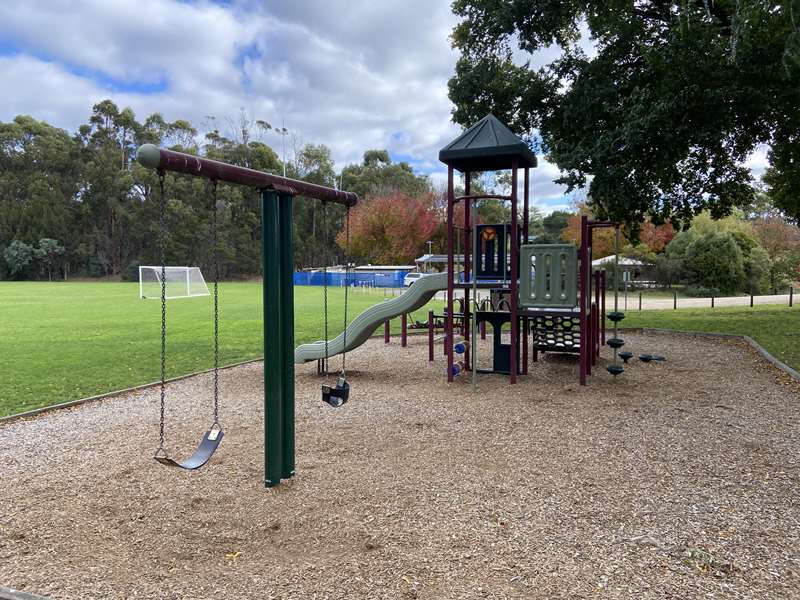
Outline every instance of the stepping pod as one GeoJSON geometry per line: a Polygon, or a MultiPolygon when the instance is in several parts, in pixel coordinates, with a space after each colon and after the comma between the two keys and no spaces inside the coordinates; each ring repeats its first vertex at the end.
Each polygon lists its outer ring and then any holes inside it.
{"type": "Polygon", "coordinates": [[[615,323],[622,321],[625,317],[624,313],[620,312],[611,312],[607,314],[607,318],[611,321],[615,323]]]}
{"type": "Polygon", "coordinates": [[[614,349],[618,349],[624,346],[625,343],[623,339],[619,338],[611,338],[607,340],[607,345],[612,348],[614,349]]]}
{"type": "Polygon", "coordinates": [[[629,360],[633,357],[633,353],[628,351],[623,351],[618,353],[618,356],[622,359],[625,364],[627,364],[629,360]]]}
{"type": "Polygon", "coordinates": [[[616,364],[612,364],[607,366],[606,370],[612,375],[616,378],[616,377],[624,372],[624,366],[616,364]]]}

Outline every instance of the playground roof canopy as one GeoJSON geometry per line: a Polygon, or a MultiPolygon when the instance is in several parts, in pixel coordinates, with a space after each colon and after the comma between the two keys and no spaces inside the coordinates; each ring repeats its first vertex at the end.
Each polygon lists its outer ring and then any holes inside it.
{"type": "Polygon", "coordinates": [[[513,133],[510,129],[490,113],[439,151],[439,160],[461,172],[474,172],[512,169],[512,160],[516,159],[519,168],[537,167],[537,160],[535,155],[524,141],[513,133]]]}

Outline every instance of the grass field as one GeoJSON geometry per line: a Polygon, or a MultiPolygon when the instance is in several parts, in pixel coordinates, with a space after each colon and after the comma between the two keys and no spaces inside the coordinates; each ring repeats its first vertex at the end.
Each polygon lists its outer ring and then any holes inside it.
{"type": "MultiPolygon", "coordinates": [[[[78,283],[2,282],[0,286],[0,327],[6,347],[2,354],[2,378],[0,382],[0,416],[155,381],[159,378],[160,302],[138,299],[138,283],[82,282],[78,283]]],[[[212,364],[212,302],[210,297],[171,300],[168,304],[168,376],[172,377],[210,368],[212,364]]],[[[229,364],[262,356],[261,283],[225,283],[220,285],[221,364],[229,364]]],[[[323,289],[314,287],[295,287],[296,344],[322,339],[323,334],[323,289]]],[[[333,287],[329,292],[329,317],[331,338],[341,332],[343,323],[343,289],[333,287]]],[[[383,294],[350,292],[349,319],[370,306],[383,300],[383,294]]],[[[427,320],[427,311],[419,311],[411,319],[427,320]]]]}
{"type": "MultiPolygon", "coordinates": [[[[81,282],[75,283],[1,282],[0,287],[0,327],[6,347],[2,354],[0,389],[0,416],[155,381],[159,377],[160,302],[138,299],[138,283],[81,282]]],[[[800,307],[757,306],[732,308],[629,311],[623,325],[750,335],[781,360],[800,369],[800,307]]],[[[209,297],[169,301],[168,376],[172,377],[209,368],[212,364],[212,303],[209,297]]],[[[262,356],[261,291],[260,283],[226,283],[221,285],[221,364],[229,364],[262,356]]],[[[321,339],[323,330],[322,288],[296,287],[295,291],[297,344],[321,339]]],[[[330,337],[341,332],[343,320],[343,290],[330,289],[330,337]]],[[[384,300],[381,294],[354,292],[350,294],[350,319],[371,305],[384,300]]],[[[426,320],[426,308],[413,315],[412,319],[426,320]]]]}
{"type": "Polygon", "coordinates": [[[795,369],[800,370],[800,305],[795,307],[766,305],[752,307],[705,308],[672,310],[628,311],[622,325],[626,327],[648,327],[687,331],[738,334],[750,336],[777,358],[795,369]]]}

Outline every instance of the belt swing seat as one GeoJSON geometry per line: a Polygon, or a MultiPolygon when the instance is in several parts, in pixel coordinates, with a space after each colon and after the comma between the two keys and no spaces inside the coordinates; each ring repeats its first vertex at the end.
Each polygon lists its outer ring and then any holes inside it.
{"type": "Polygon", "coordinates": [[[165,171],[159,171],[160,206],[159,223],[159,248],[161,264],[161,329],[160,402],[160,442],[153,458],[161,464],[186,470],[195,470],[205,465],[216,451],[224,435],[219,419],[219,352],[218,283],[219,278],[217,180],[210,180],[212,205],[211,214],[211,224],[213,244],[212,257],[214,270],[213,291],[214,319],[213,422],[192,454],[184,460],[178,460],[171,457],[165,446],[166,371],[166,338],[167,332],[166,309],[166,270],[165,266],[166,226],[166,203],[164,189],[165,171]]]}

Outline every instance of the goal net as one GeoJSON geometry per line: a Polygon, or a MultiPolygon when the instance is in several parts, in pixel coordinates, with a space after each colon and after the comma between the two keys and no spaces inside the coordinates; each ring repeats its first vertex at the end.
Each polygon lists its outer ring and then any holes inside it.
{"type": "MultiPolygon", "coordinates": [[[[209,291],[199,267],[165,266],[165,283],[166,299],[173,299],[209,295],[209,291]]],[[[140,299],[161,299],[162,266],[139,266],[140,299]]]]}

